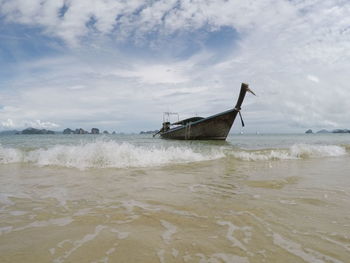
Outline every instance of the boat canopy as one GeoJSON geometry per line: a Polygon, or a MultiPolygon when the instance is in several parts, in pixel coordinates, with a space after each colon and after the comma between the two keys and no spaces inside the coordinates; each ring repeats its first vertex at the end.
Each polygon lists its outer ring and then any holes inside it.
{"type": "Polygon", "coordinates": [[[172,125],[185,125],[190,122],[194,122],[204,119],[203,117],[190,117],[192,118],[188,118],[171,124],[172,125]]]}

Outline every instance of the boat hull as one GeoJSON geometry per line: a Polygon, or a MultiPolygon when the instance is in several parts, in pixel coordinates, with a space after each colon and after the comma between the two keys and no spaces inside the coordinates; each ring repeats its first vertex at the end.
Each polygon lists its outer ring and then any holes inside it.
{"type": "Polygon", "coordinates": [[[236,117],[238,111],[234,109],[228,111],[217,114],[192,123],[191,122],[183,126],[173,128],[167,131],[160,134],[161,138],[167,139],[190,140],[225,140],[229,132],[236,117]]]}
{"type": "Polygon", "coordinates": [[[155,134],[153,136],[160,134],[161,138],[167,139],[190,140],[225,140],[228,135],[238,113],[241,118],[242,126],[244,126],[240,111],[244,99],[247,92],[249,92],[255,95],[254,92],[249,89],[248,84],[242,83],[239,96],[236,104],[234,108],[229,110],[206,118],[196,117],[189,118],[172,124],[169,122],[163,122],[163,127],[155,134]],[[172,125],[181,125],[176,127],[169,129],[172,125]]]}

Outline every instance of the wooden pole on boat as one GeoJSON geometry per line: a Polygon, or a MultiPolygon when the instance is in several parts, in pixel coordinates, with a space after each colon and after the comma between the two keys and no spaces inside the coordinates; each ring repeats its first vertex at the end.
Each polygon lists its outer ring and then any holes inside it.
{"type": "Polygon", "coordinates": [[[245,83],[242,83],[241,86],[240,94],[235,107],[234,110],[236,110],[236,114],[239,113],[239,115],[241,122],[243,128],[245,126],[244,123],[240,110],[241,110],[241,106],[245,97],[247,91],[248,92],[249,92],[256,96],[254,92],[253,91],[249,89],[249,85],[245,83]]]}
{"type": "Polygon", "coordinates": [[[254,92],[253,91],[249,89],[249,85],[245,83],[242,83],[241,86],[241,88],[238,100],[237,101],[236,105],[234,109],[239,112],[241,108],[241,106],[245,97],[247,91],[248,92],[249,92],[256,96],[254,92]]]}

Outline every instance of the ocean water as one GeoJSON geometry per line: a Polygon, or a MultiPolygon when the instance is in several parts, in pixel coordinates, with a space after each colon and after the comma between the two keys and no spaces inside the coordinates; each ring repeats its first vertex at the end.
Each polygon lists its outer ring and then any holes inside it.
{"type": "Polygon", "coordinates": [[[0,136],[0,262],[162,262],[252,262],[335,262],[350,262],[350,134],[294,135],[232,135],[224,142],[200,141],[179,141],[163,140],[147,135],[23,135],[0,136]]]}

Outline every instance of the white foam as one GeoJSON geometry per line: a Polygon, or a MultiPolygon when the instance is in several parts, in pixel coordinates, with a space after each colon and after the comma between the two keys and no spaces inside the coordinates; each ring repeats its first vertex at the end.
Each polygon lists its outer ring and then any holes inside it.
{"type": "Polygon", "coordinates": [[[231,155],[238,159],[248,161],[256,161],[279,160],[288,160],[308,158],[331,157],[341,156],[347,154],[345,147],[334,145],[321,145],[299,144],[295,144],[290,147],[291,148],[285,149],[257,150],[258,151],[233,151],[228,154],[231,155]]]}
{"type": "Polygon", "coordinates": [[[177,249],[173,248],[172,249],[172,254],[174,258],[177,258],[178,254],[179,256],[179,251],[177,249]]]}
{"type": "Polygon", "coordinates": [[[293,200],[280,200],[279,202],[282,204],[292,205],[296,205],[297,203],[293,200]]]}
{"type": "MultiPolygon", "coordinates": [[[[106,251],[106,255],[109,255],[115,252],[117,250],[115,249],[117,248],[114,247],[110,248],[110,249],[106,251]]],[[[118,243],[114,244],[117,245],[117,244],[118,243]]]]}
{"type": "Polygon", "coordinates": [[[109,256],[115,252],[116,250],[116,246],[118,246],[118,243],[114,243],[113,247],[112,247],[105,252],[105,256],[97,260],[93,261],[90,262],[93,263],[106,263],[110,262],[109,260],[109,256]]]}
{"type": "MultiPolygon", "coordinates": [[[[237,230],[241,230],[245,231],[246,229],[237,226],[228,221],[218,221],[217,223],[222,226],[228,226],[228,229],[226,234],[226,238],[231,242],[233,247],[237,247],[243,250],[243,251],[247,251],[246,247],[236,238],[234,236],[234,232],[237,230]]],[[[244,234],[246,233],[244,232],[243,232],[244,234]]]]}
{"type": "Polygon", "coordinates": [[[276,233],[273,233],[273,242],[290,253],[300,258],[306,262],[313,263],[322,263],[326,261],[329,262],[337,263],[341,263],[342,262],[334,258],[327,256],[316,251],[308,248],[304,248],[301,244],[295,242],[287,239],[276,233]]]}
{"type": "Polygon", "coordinates": [[[82,169],[93,168],[117,168],[140,167],[149,167],[185,163],[213,160],[225,157],[233,157],[240,160],[251,161],[286,160],[308,158],[330,157],[341,156],[347,154],[346,148],[338,145],[322,145],[296,144],[286,149],[267,149],[248,151],[250,150],[239,150],[228,147],[195,147],[191,145],[166,147],[162,146],[140,146],[125,142],[121,143],[113,141],[98,140],[88,143],[82,143],[78,145],[57,145],[46,149],[42,148],[26,151],[22,149],[6,148],[0,145],[0,164],[19,163],[29,163],[40,166],[46,166],[50,165],[82,169]]]}
{"type": "MultiPolygon", "coordinates": [[[[68,257],[75,251],[85,244],[95,239],[100,233],[100,232],[106,228],[106,226],[98,225],[95,228],[94,232],[90,234],[87,234],[81,239],[73,241],[68,241],[72,243],[73,247],[70,249],[64,252],[64,254],[60,257],[53,260],[54,263],[61,263],[65,262],[68,257]]],[[[67,242],[67,240],[65,240],[61,242],[67,242]]],[[[61,244],[58,244],[58,248],[60,245],[61,244]]]]}
{"type": "Polygon", "coordinates": [[[285,150],[274,150],[268,151],[264,150],[262,151],[235,151],[230,154],[234,156],[234,157],[241,160],[250,161],[260,161],[275,160],[296,159],[296,158],[292,156],[285,150]]]}
{"type": "Polygon", "coordinates": [[[77,168],[81,169],[90,168],[115,168],[138,167],[144,167],[193,162],[211,160],[221,158],[225,156],[222,151],[213,149],[208,152],[197,151],[188,146],[154,147],[156,146],[137,146],[130,143],[120,143],[113,141],[107,141],[99,140],[94,142],[77,145],[58,145],[45,149],[42,148],[30,151],[25,151],[17,149],[0,147],[0,163],[5,164],[22,162],[35,164],[41,166],[51,165],[77,168]]]}
{"type": "MultiPolygon", "coordinates": [[[[148,211],[154,212],[163,211],[174,214],[178,215],[191,217],[206,218],[206,216],[201,216],[195,213],[190,212],[186,211],[178,210],[164,206],[156,205],[149,204],[134,200],[126,200],[128,201],[123,201],[121,202],[123,207],[130,213],[134,212],[134,208],[139,208],[143,210],[148,211]]],[[[118,221],[122,223],[127,222],[128,221],[118,221]]],[[[136,218],[130,218],[133,220],[136,218]]]]}
{"type": "Polygon", "coordinates": [[[335,145],[316,145],[300,144],[296,144],[291,147],[290,148],[290,153],[291,155],[299,158],[308,157],[326,157],[337,156],[341,156],[346,154],[346,149],[343,147],[335,145]]]}
{"type": "Polygon", "coordinates": [[[25,211],[10,211],[9,214],[13,216],[21,216],[29,213],[25,211]]]}
{"type": "Polygon", "coordinates": [[[166,230],[162,235],[162,237],[163,241],[167,244],[171,244],[170,243],[173,233],[174,235],[177,231],[177,227],[169,222],[165,221],[166,220],[162,220],[160,221],[163,227],[167,229],[166,230]]]}
{"type": "Polygon", "coordinates": [[[15,228],[14,231],[19,231],[30,228],[43,227],[45,227],[53,225],[60,226],[64,226],[68,225],[74,221],[71,217],[64,217],[60,218],[56,218],[42,221],[35,221],[31,223],[21,227],[15,228]]]}
{"type": "Polygon", "coordinates": [[[161,249],[157,251],[157,255],[159,259],[159,262],[161,263],[165,263],[165,259],[164,254],[165,256],[165,250],[163,249],[161,249]]]}
{"type": "Polygon", "coordinates": [[[128,232],[122,232],[117,229],[113,229],[115,228],[111,229],[111,233],[112,232],[117,234],[117,238],[120,239],[124,239],[128,238],[128,237],[130,233],[128,232]]]}
{"type": "Polygon", "coordinates": [[[0,143],[0,164],[7,164],[11,163],[20,162],[23,160],[23,153],[19,149],[9,148],[4,148],[0,143]]]}
{"type": "Polygon", "coordinates": [[[16,204],[12,201],[11,201],[9,197],[12,197],[12,195],[4,193],[0,193],[0,203],[7,205],[12,205],[16,204]]]}

